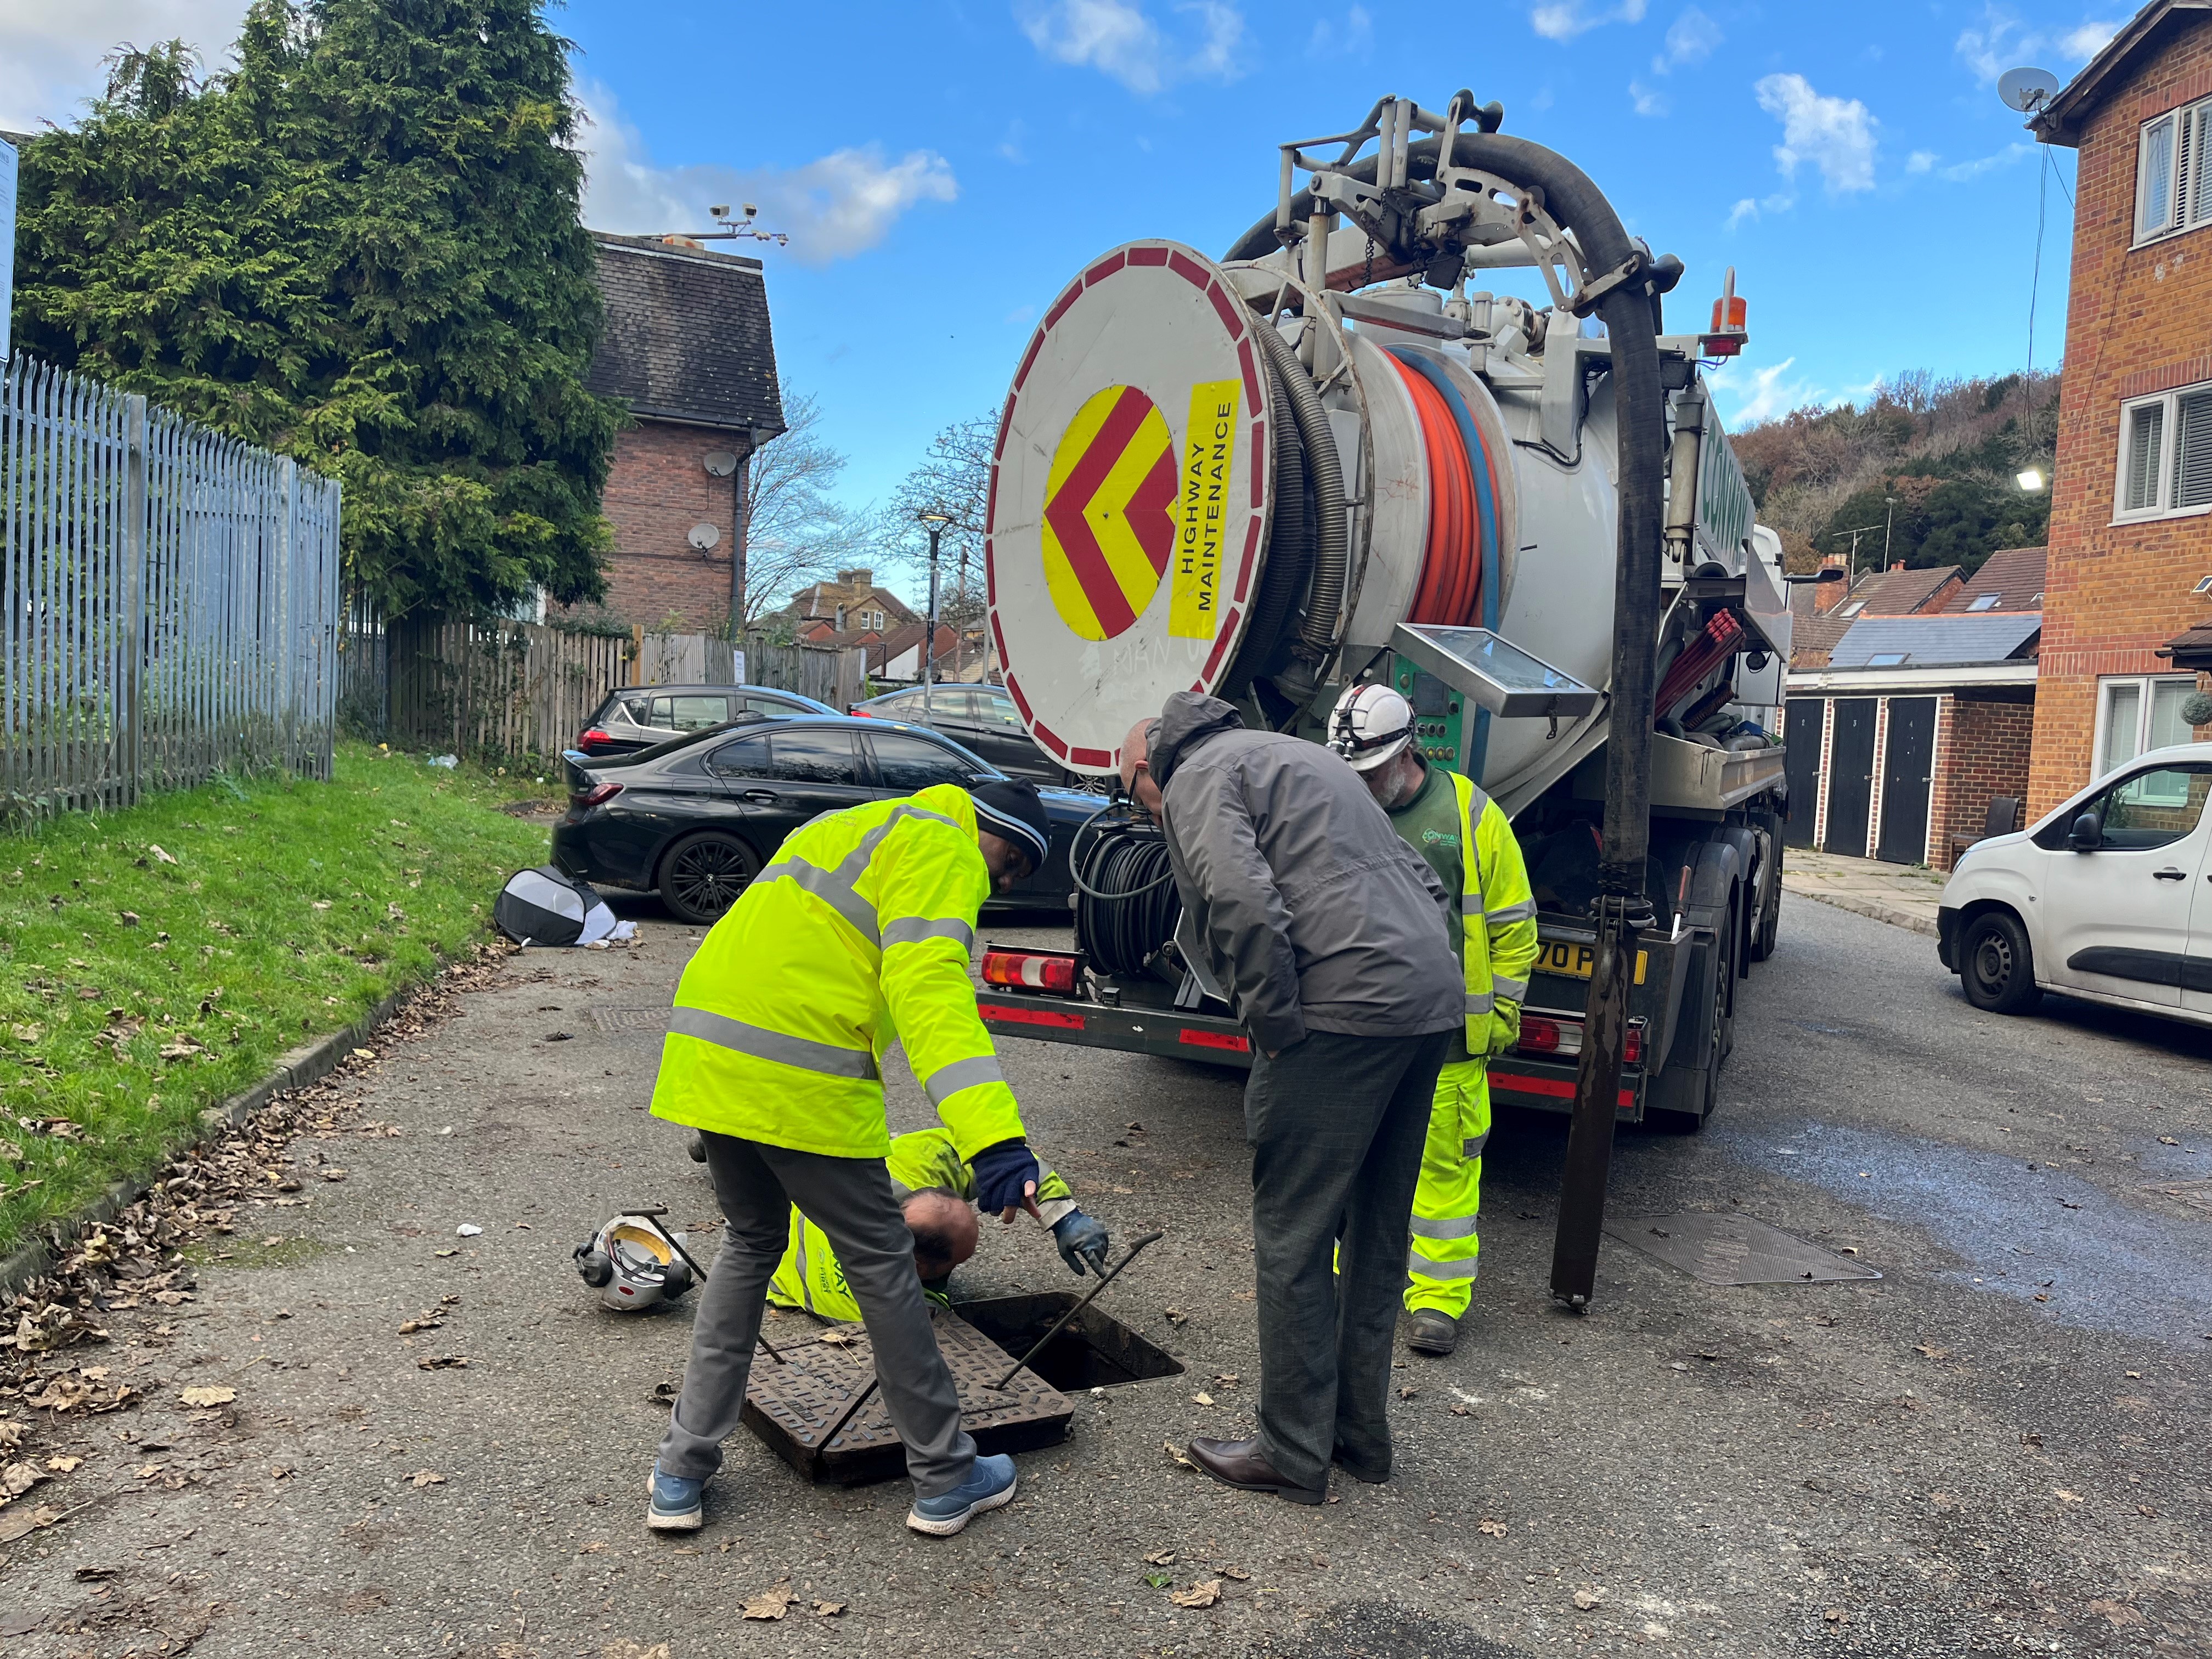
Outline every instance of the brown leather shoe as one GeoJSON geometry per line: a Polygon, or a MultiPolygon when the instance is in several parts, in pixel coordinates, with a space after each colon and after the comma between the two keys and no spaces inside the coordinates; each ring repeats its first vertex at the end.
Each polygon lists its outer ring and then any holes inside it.
{"type": "Polygon", "coordinates": [[[1224,1484],[1243,1490],[1270,1492],[1291,1502],[1311,1505],[1323,1504],[1327,1497],[1326,1487],[1317,1490],[1294,1484],[1280,1475],[1268,1462],[1258,1439],[1229,1440],[1194,1437],[1189,1443],[1189,1454],[1210,1475],[1224,1484]]]}

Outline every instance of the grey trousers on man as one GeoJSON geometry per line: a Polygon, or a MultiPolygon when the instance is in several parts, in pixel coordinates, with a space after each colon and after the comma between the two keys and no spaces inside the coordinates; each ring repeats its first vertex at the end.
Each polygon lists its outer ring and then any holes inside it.
{"type": "Polygon", "coordinates": [[[1272,1060],[1257,1054],[1244,1097],[1249,1140],[1254,1148],[1254,1225],[1261,1374],[1257,1433],[1269,1462],[1284,1479],[1313,1489],[1325,1489],[1333,1455],[1376,1480],[1389,1473],[1392,1455],[1386,1407],[1394,1332],[1407,1271],[1410,1217],[1437,1081],[1450,1033],[1382,1038],[1315,1031],[1272,1060]]]}
{"type": "Polygon", "coordinates": [[[657,1460],[662,1474],[704,1480],[721,1467],[721,1442],[738,1429],[769,1285],[788,1243],[790,1210],[794,1204],[828,1236],[864,1319],[888,1413],[906,1449],[908,1471],[920,1498],[940,1496],[967,1480],[975,1456],[975,1443],[961,1425],[957,1386],[939,1352],[915,1262],[914,1244],[883,1159],[833,1158],[710,1133],[702,1138],[727,1231],[696,1307],[690,1358],[657,1460]]]}

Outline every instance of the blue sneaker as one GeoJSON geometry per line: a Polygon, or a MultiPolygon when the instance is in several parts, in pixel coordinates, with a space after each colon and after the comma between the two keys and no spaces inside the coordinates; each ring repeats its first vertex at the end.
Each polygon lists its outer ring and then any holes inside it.
{"type": "Polygon", "coordinates": [[[910,1528],[930,1535],[948,1536],[960,1533],[974,1515],[1006,1505],[1016,1496],[1017,1473],[1010,1455],[977,1456],[969,1479],[959,1487],[937,1497],[917,1499],[906,1521],[910,1528]]]}
{"type": "Polygon", "coordinates": [[[660,1472],[656,1465],[649,1482],[648,1528],[659,1530],[697,1530],[703,1523],[702,1493],[706,1480],[673,1476],[660,1472]]]}

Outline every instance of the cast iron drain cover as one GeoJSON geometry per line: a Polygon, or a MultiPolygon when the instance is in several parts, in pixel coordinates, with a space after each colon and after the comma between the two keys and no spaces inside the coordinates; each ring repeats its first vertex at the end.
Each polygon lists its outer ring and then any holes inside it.
{"type": "MultiPolygon", "coordinates": [[[[777,1343],[786,1363],[780,1366],[763,1351],[752,1361],[744,1419],[769,1445],[804,1475],[850,1486],[894,1478],[905,1473],[904,1453],[878,1389],[847,1420],[853,1401],[875,1374],[872,1347],[861,1323],[830,1326],[811,1342],[777,1343]]],[[[1025,1370],[1002,1391],[991,1389],[1013,1358],[948,1310],[933,1308],[934,1334],[958,1389],[963,1423],[983,1454],[1024,1451],[1063,1440],[1074,1413],[1072,1401],[1025,1370]]]]}
{"type": "Polygon", "coordinates": [[[613,1036],[649,1032],[657,1036],[665,1034],[668,1028],[672,1010],[666,1005],[643,1007],[593,1008],[592,1013],[594,1023],[603,1034],[613,1036]]]}
{"type": "Polygon", "coordinates": [[[1739,1214],[1686,1212],[1666,1215],[1623,1218],[1607,1223],[1606,1234],[1686,1273],[1703,1282],[1717,1285],[1821,1283],[1881,1279],[1881,1273],[1759,1220],[1739,1214]]]}

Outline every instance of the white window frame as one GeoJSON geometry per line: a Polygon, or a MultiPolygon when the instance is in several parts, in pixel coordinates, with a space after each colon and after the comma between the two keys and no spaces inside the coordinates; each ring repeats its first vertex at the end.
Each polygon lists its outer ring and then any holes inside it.
{"type": "Polygon", "coordinates": [[[2101,677],[2099,681],[2093,736],[2093,778],[2103,778],[2118,769],[2129,765],[2149,749],[2150,726],[2155,688],[2166,684],[2195,690],[2197,678],[2192,673],[2101,677]],[[2116,689],[2132,688],[2136,693],[2136,730],[2133,751],[2124,759],[2115,760],[2107,751],[2107,732],[2111,706],[2116,689]]]}
{"type": "Polygon", "coordinates": [[[2178,493],[2179,417],[2183,400],[2212,398],[2212,381],[2203,381],[2121,403],[2112,523],[2115,525],[2212,514],[2212,500],[2179,507],[2171,504],[2178,493]],[[2156,406],[2163,408],[2151,502],[2137,508],[2126,504],[2138,412],[2156,406]]]}
{"type": "Polygon", "coordinates": [[[2138,247],[2212,223],[2212,160],[2205,153],[2212,149],[2212,99],[2205,99],[2166,112],[2142,124],[2139,133],[2131,247],[2138,247]],[[2152,181],[2149,169],[2155,141],[2165,140],[2167,166],[2162,200],[2148,200],[2152,181]]]}

